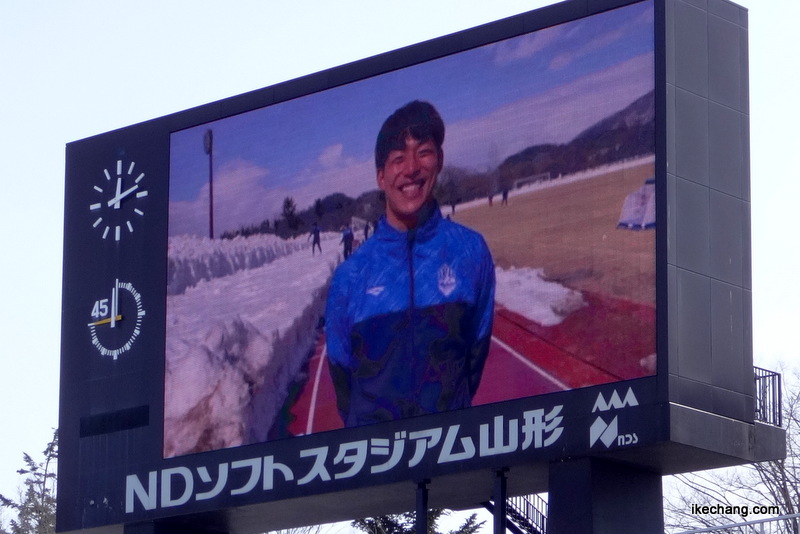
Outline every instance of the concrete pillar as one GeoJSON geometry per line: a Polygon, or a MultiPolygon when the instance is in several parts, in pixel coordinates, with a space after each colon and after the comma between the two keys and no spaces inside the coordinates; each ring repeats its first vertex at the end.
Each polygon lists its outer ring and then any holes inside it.
{"type": "Polygon", "coordinates": [[[548,534],[664,534],[661,475],[639,468],[600,459],[583,458],[551,463],[549,473],[548,534]]]}

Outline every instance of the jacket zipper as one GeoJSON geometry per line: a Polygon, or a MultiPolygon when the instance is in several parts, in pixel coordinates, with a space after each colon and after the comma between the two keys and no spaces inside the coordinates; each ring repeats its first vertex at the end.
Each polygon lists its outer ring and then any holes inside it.
{"type": "Polygon", "coordinates": [[[411,356],[414,357],[415,347],[415,330],[414,326],[415,322],[415,289],[413,251],[416,235],[416,229],[412,229],[408,231],[407,238],[407,246],[410,283],[409,286],[410,290],[409,299],[409,309],[408,316],[410,333],[411,349],[411,356]]]}

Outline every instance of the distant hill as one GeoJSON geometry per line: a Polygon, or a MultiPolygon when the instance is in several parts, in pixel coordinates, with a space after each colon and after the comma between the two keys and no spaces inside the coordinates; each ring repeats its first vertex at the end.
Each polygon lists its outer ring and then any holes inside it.
{"type": "Polygon", "coordinates": [[[498,183],[501,188],[513,188],[515,183],[527,178],[548,176],[553,178],[585,169],[607,164],[654,152],[655,128],[654,92],[650,91],[622,110],[611,115],[585,130],[568,143],[560,145],[551,144],[531,146],[507,158],[498,168],[498,183]]]}
{"type": "MultiPolygon", "coordinates": [[[[446,205],[499,194],[504,189],[512,189],[526,182],[551,179],[567,174],[635,157],[655,153],[655,105],[654,90],[644,95],[622,110],[615,112],[583,131],[568,143],[530,146],[507,158],[494,170],[487,172],[477,172],[450,166],[445,167],[439,177],[435,194],[441,204],[446,205]]],[[[318,222],[323,231],[337,231],[356,217],[368,221],[376,221],[384,212],[384,199],[379,189],[364,193],[354,199],[342,193],[335,193],[317,200],[313,206],[286,218],[270,221],[224,234],[223,238],[260,233],[271,233],[287,238],[309,232],[314,222],[318,222]]]]}
{"type": "Polygon", "coordinates": [[[654,102],[654,92],[651,91],[620,111],[616,112],[586,129],[566,144],[546,144],[530,146],[508,157],[493,171],[481,173],[446,166],[439,178],[437,197],[442,204],[458,203],[501,193],[504,189],[511,190],[525,183],[551,179],[585,169],[607,164],[654,152],[655,119],[654,102]]]}

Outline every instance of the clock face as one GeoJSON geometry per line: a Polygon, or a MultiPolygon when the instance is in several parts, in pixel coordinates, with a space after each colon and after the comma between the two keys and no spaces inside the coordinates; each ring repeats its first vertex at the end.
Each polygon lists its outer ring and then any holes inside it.
{"type": "Polygon", "coordinates": [[[116,360],[120,354],[130,350],[141,331],[142,322],[146,313],[143,306],[141,295],[131,283],[121,282],[117,279],[106,295],[94,302],[91,311],[91,319],[88,325],[92,343],[102,356],[109,356],[116,360]]]}
{"type": "Polygon", "coordinates": [[[148,193],[143,187],[144,172],[139,172],[134,161],[127,163],[120,159],[116,161],[116,167],[103,169],[104,180],[93,186],[97,200],[90,204],[89,208],[94,217],[92,226],[100,231],[102,238],[119,242],[124,235],[133,233],[137,219],[144,217],[144,212],[140,205],[143,198],[147,197],[148,193]]]}

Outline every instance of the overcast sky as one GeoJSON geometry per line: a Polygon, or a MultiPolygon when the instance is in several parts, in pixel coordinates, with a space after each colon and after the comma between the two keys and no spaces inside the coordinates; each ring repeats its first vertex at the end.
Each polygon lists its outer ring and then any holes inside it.
{"type": "MultiPolygon", "coordinates": [[[[66,143],[273,84],[540,7],[555,2],[543,0],[496,0],[485,2],[407,0],[401,3],[364,0],[269,2],[262,1],[144,0],[136,2],[0,0],[0,214],[3,255],[0,273],[0,493],[15,495],[19,480],[14,471],[21,466],[22,451],[39,454],[57,423],[60,337],[64,151],[66,143]]],[[[800,117],[796,105],[799,77],[793,56],[800,48],[795,27],[800,19],[800,4],[795,0],[742,0],[740,4],[750,9],[751,141],[754,339],[755,364],[774,368],[778,362],[796,359],[796,344],[792,332],[797,329],[800,257],[795,230],[800,181],[794,156],[800,153],[800,117]]]]}

